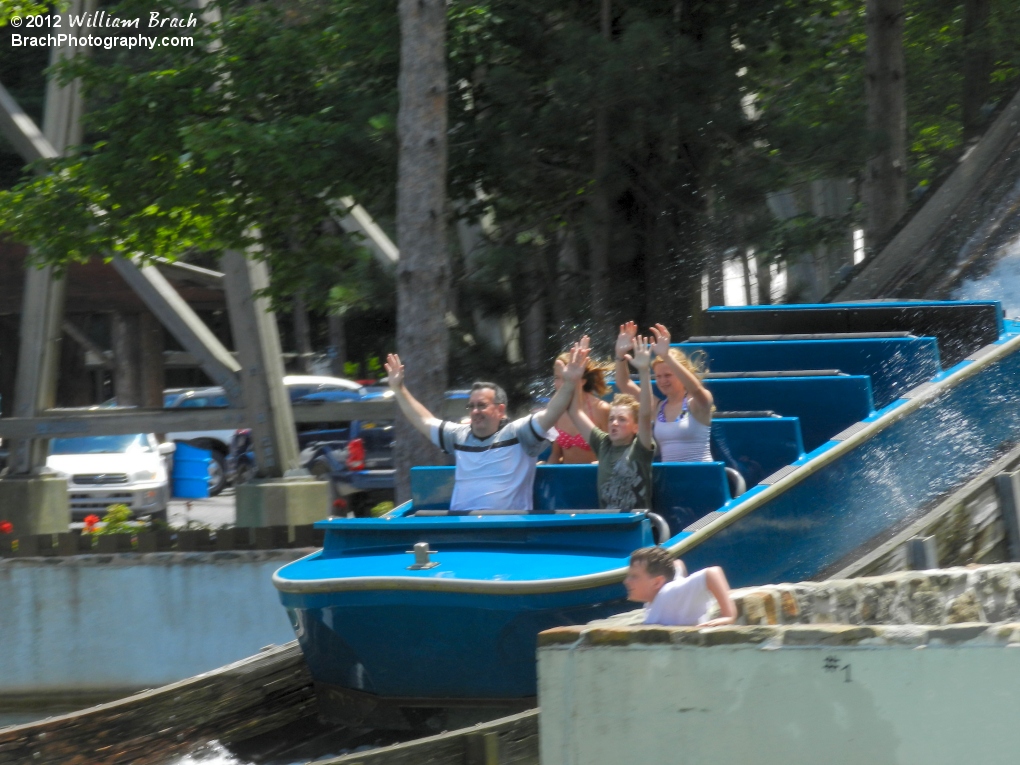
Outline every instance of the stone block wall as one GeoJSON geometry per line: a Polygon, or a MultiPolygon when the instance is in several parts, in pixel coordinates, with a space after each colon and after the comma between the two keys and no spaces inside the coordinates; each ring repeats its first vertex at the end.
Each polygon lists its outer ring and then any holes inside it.
{"type": "MultiPolygon", "coordinates": [[[[911,571],[852,579],[761,586],[733,591],[740,625],[824,624],[864,625],[889,624],[947,625],[976,622],[994,623],[1020,620],[1020,562],[977,567],[963,567],[926,571],[911,571]]],[[[643,611],[637,610],[591,624],[625,626],[641,623],[643,611]]]]}

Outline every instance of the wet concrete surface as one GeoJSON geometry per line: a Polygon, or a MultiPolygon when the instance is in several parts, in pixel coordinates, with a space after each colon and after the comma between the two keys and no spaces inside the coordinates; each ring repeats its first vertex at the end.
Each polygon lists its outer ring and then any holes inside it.
{"type": "Polygon", "coordinates": [[[188,522],[201,524],[213,528],[234,524],[236,520],[236,514],[235,491],[233,487],[228,487],[218,496],[201,499],[172,499],[168,507],[168,522],[174,526],[185,526],[188,522]]]}

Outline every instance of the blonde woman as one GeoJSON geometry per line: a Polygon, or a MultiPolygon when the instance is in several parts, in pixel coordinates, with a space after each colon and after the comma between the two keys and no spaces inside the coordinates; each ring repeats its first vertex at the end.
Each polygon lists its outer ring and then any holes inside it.
{"type": "MultiPolygon", "coordinates": [[[[589,464],[597,461],[597,457],[584,437],[581,436],[568,414],[563,414],[556,423],[555,427],[558,432],[548,460],[549,464],[589,464]]],[[[610,404],[600,399],[609,389],[604,377],[604,371],[601,365],[588,358],[583,376],[583,397],[579,404],[591,421],[602,430],[608,430],[610,404]]],[[[563,370],[570,361],[570,353],[561,353],[554,363],[554,387],[558,392],[564,383],[563,370]]]]}
{"type": "MultiPolygon", "coordinates": [[[[662,462],[693,462],[712,461],[710,446],[711,423],[714,406],[712,394],[704,385],[700,376],[705,372],[680,350],[670,347],[670,333],[664,325],[657,324],[650,329],[654,337],[652,368],[658,390],[666,398],[658,402],[653,422],[654,440],[659,447],[662,462]]],[[[622,392],[636,396],[640,389],[630,378],[630,371],[625,355],[632,346],[638,329],[633,321],[620,326],[620,332],[616,345],[616,386],[622,392]]]]}

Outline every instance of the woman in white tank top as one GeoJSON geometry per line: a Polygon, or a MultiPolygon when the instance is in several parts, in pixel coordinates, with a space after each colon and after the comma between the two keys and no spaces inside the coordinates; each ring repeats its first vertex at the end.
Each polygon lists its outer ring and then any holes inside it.
{"type": "MultiPolygon", "coordinates": [[[[711,423],[714,404],[711,392],[702,383],[700,376],[703,371],[678,349],[669,347],[670,335],[665,326],[658,324],[650,329],[656,340],[651,350],[657,354],[652,365],[658,389],[666,398],[659,402],[653,424],[654,439],[659,448],[662,462],[689,462],[712,461],[710,446],[711,423]]],[[[623,355],[630,347],[637,328],[633,321],[620,326],[620,333],[616,346],[617,368],[616,373],[617,387],[623,392],[633,393],[637,386],[631,381],[629,367],[623,355]]]]}

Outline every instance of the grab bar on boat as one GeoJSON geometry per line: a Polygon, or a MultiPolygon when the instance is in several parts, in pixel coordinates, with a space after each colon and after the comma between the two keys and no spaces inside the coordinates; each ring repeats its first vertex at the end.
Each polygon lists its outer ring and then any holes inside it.
{"type": "Polygon", "coordinates": [[[713,419],[754,419],[781,418],[781,416],[772,410],[736,411],[717,411],[713,412],[713,419]]]}
{"type": "Polygon", "coordinates": [[[703,374],[704,379],[735,379],[758,378],[776,378],[830,376],[849,376],[839,369],[813,369],[811,370],[793,370],[759,371],[721,372],[711,372],[703,374]]]}
{"type": "Polygon", "coordinates": [[[716,336],[693,336],[684,341],[688,343],[733,342],[750,342],[796,340],[835,340],[868,339],[912,338],[916,337],[911,331],[890,331],[888,332],[863,332],[829,333],[781,334],[722,335],[716,336]]]}

